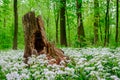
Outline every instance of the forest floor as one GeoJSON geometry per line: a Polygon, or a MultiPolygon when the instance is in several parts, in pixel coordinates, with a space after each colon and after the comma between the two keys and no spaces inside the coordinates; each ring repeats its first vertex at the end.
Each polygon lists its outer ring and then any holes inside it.
{"type": "Polygon", "coordinates": [[[62,49],[65,53],[65,55],[69,56],[70,60],[67,61],[68,63],[66,67],[63,65],[62,64],[64,63],[62,60],[61,65],[55,65],[57,64],[52,65],[48,64],[48,60],[46,60],[46,55],[44,55],[44,54],[37,57],[33,55],[34,56],[30,57],[28,62],[29,66],[23,62],[23,50],[19,50],[13,51],[14,50],[5,51],[1,51],[0,54],[0,80],[39,80],[120,80],[120,48],[113,49],[107,48],[83,48],[79,49],[69,48],[62,48],[62,49]]]}

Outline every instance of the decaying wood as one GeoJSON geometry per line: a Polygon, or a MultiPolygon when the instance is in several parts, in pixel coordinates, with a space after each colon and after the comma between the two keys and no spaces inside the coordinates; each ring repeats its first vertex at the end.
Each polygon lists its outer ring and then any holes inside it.
{"type": "Polygon", "coordinates": [[[60,64],[60,61],[64,60],[65,62],[66,58],[66,55],[65,57],[63,53],[65,53],[60,49],[57,48],[48,41],[45,34],[44,23],[41,16],[35,17],[35,13],[34,12],[30,12],[26,14],[23,17],[24,35],[25,33],[25,49],[24,54],[25,62],[26,64],[28,60],[28,56],[29,57],[33,54],[37,56],[41,54],[46,54],[50,64],[55,64],[53,63],[60,64]]]}

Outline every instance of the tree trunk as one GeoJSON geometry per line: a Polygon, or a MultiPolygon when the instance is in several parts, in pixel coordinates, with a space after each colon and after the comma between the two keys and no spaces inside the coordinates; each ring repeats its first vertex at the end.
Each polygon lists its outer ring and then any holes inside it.
{"type": "Polygon", "coordinates": [[[118,43],[118,29],[119,17],[119,0],[116,0],[116,37],[115,35],[116,46],[118,43]]]}
{"type": "Polygon", "coordinates": [[[97,44],[98,40],[98,33],[99,21],[99,4],[98,0],[94,0],[94,44],[97,44]]]}
{"type": "Polygon", "coordinates": [[[25,62],[26,64],[28,60],[28,56],[29,57],[33,54],[37,56],[38,55],[42,54],[46,54],[50,64],[55,64],[53,63],[60,64],[61,59],[62,60],[65,60],[66,58],[63,53],[63,51],[55,47],[53,46],[55,45],[53,45],[47,41],[46,34],[45,36],[44,24],[42,19],[41,16],[38,16],[36,19],[35,14],[34,12],[30,12],[28,13],[25,15],[24,14],[23,21],[24,28],[25,38],[25,49],[24,54],[25,62]],[[50,61],[53,59],[55,59],[54,61],[50,61]]]}
{"type": "Polygon", "coordinates": [[[66,16],[67,20],[68,32],[68,45],[70,48],[71,43],[70,45],[71,42],[70,37],[71,39],[70,32],[70,28],[68,15],[68,14],[66,9],[66,16]]]}
{"type": "MultiPolygon", "coordinates": [[[[80,43],[84,42],[84,38],[85,36],[83,24],[82,15],[82,8],[81,10],[82,6],[82,0],[76,0],[77,14],[77,19],[78,29],[77,33],[78,31],[78,39],[79,43],[80,43]]],[[[81,45],[80,44],[80,46],[81,46],[81,45]]]]}
{"type": "Polygon", "coordinates": [[[102,29],[101,25],[99,25],[100,31],[100,37],[101,41],[103,41],[102,34],[102,29]]]}
{"type": "Polygon", "coordinates": [[[18,19],[17,6],[17,0],[14,0],[14,34],[13,45],[13,49],[15,49],[16,51],[17,47],[17,40],[18,28],[18,19]]]}
{"type": "Polygon", "coordinates": [[[58,31],[59,21],[59,12],[60,12],[57,7],[58,6],[57,3],[57,1],[54,5],[54,15],[55,19],[56,31],[56,43],[59,43],[58,35],[58,31]]]}
{"type": "Polygon", "coordinates": [[[105,33],[104,46],[107,46],[109,43],[109,6],[110,0],[107,0],[107,9],[105,19],[105,33]]]}
{"type": "Polygon", "coordinates": [[[61,45],[67,46],[66,32],[66,21],[65,17],[66,7],[66,0],[60,0],[60,5],[61,3],[60,10],[60,41],[61,45]]]}
{"type": "Polygon", "coordinates": [[[56,23],[56,43],[60,42],[58,40],[58,29],[59,17],[59,12],[57,12],[57,16],[56,23]]]}

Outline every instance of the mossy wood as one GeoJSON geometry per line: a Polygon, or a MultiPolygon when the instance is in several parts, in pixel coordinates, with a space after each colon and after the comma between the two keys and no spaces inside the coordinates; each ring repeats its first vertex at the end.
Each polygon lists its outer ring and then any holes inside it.
{"type": "Polygon", "coordinates": [[[38,56],[38,55],[42,54],[46,54],[50,64],[55,64],[53,63],[60,64],[61,59],[62,60],[66,60],[66,55],[65,57],[63,53],[65,53],[60,49],[57,48],[48,41],[45,34],[44,24],[41,16],[35,17],[35,13],[34,12],[30,12],[26,14],[23,16],[23,17],[24,35],[25,33],[25,47],[24,54],[25,62],[26,64],[28,60],[28,56],[29,57],[33,54],[38,56]]]}

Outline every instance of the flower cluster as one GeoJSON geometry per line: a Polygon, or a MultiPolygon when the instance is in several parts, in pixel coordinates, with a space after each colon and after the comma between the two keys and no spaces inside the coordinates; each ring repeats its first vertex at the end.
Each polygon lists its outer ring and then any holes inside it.
{"type": "Polygon", "coordinates": [[[61,65],[54,64],[50,65],[45,54],[40,55],[38,56],[32,55],[28,60],[28,64],[26,64],[22,61],[24,60],[23,56],[23,52],[22,50],[12,51],[14,50],[6,51],[1,51],[0,54],[0,76],[0,80],[6,80],[4,79],[11,80],[120,80],[120,48],[115,49],[103,48],[84,48],[78,49],[80,48],[75,49],[71,48],[64,48],[62,49],[69,58],[68,62],[66,65],[62,65],[65,62],[61,60],[61,65]]]}

